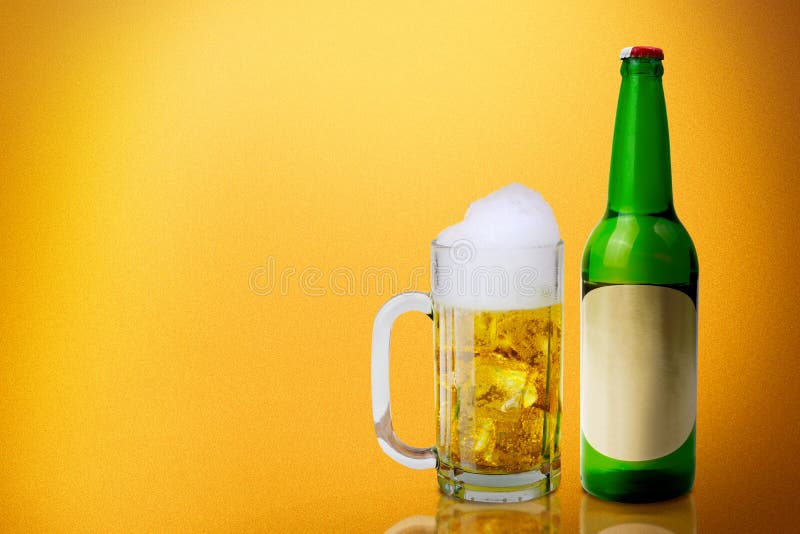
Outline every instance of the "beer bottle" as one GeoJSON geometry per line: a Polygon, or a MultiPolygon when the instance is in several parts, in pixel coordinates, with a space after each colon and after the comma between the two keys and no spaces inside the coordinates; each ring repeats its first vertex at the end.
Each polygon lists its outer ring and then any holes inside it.
{"type": "Polygon", "coordinates": [[[697,298],[698,264],[695,247],[673,208],[669,140],[663,85],[663,52],[659,48],[640,46],[622,49],[621,83],[614,132],[606,213],[586,242],[582,262],[581,345],[581,484],[588,492],[603,499],[624,502],[648,502],[668,499],[689,492],[694,482],[697,362],[697,298]]]}

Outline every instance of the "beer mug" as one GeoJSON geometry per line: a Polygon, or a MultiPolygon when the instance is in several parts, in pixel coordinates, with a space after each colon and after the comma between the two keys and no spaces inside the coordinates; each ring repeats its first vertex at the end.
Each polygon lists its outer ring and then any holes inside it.
{"type": "Polygon", "coordinates": [[[408,467],[418,469],[435,468],[442,493],[464,500],[487,502],[515,502],[533,499],[557,489],[560,479],[560,429],[562,394],[562,327],[563,243],[539,247],[481,249],[463,239],[448,246],[431,243],[431,293],[409,292],[393,296],[377,313],[373,328],[371,374],[373,418],[379,445],[391,458],[408,467]],[[432,318],[435,368],[436,445],[425,449],[406,445],[393,433],[389,386],[389,353],[391,325],[399,315],[409,311],[423,312],[432,318]]]}

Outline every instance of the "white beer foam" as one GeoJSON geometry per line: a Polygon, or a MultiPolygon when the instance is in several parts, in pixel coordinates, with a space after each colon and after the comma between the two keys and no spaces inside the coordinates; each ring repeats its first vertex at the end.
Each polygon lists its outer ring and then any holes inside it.
{"type": "Polygon", "coordinates": [[[463,221],[442,231],[434,242],[433,255],[434,268],[433,295],[435,301],[440,304],[471,309],[502,310],[539,308],[561,302],[562,274],[559,269],[562,250],[554,248],[560,241],[560,233],[551,208],[540,194],[518,183],[514,183],[470,204],[463,221]]]}
{"type": "Polygon", "coordinates": [[[436,239],[436,243],[446,246],[452,246],[456,241],[468,240],[477,248],[508,248],[553,245],[559,242],[560,234],[554,215],[550,206],[538,192],[518,183],[513,183],[469,204],[463,221],[447,228],[440,233],[436,239]]]}

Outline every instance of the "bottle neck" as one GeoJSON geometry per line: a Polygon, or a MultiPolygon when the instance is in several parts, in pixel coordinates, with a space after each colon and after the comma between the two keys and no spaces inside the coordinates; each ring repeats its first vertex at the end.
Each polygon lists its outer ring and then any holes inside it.
{"type": "Polygon", "coordinates": [[[608,210],[621,213],[673,213],[669,137],[665,101],[662,83],[663,67],[660,60],[649,58],[629,58],[623,60],[621,69],[622,81],[618,103],[612,149],[608,201],[608,210]]]}

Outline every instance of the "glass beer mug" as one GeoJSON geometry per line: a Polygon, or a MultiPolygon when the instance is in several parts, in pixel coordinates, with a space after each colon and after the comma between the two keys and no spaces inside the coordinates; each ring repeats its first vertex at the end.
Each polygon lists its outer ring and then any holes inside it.
{"type": "Polygon", "coordinates": [[[562,325],[563,243],[540,247],[479,249],[464,240],[445,247],[434,242],[431,251],[432,293],[408,292],[394,296],[378,312],[373,327],[371,376],[373,417],[379,445],[391,458],[408,467],[418,469],[435,468],[442,493],[465,500],[488,502],[515,502],[533,499],[557,489],[560,479],[560,450],[559,445],[562,393],[562,325]],[[436,376],[436,445],[428,448],[411,447],[398,439],[392,428],[389,386],[389,353],[391,325],[398,316],[409,311],[423,312],[433,318],[433,339],[436,376]]]}

